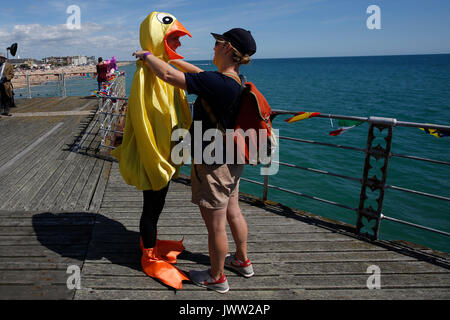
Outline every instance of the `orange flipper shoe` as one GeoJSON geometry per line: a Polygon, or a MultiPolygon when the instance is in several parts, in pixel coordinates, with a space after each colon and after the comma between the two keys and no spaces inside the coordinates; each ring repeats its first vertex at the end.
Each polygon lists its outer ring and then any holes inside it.
{"type": "Polygon", "coordinates": [[[182,243],[183,239],[179,241],[165,240],[156,240],[156,245],[158,257],[168,262],[168,263],[175,264],[177,263],[177,256],[184,251],[184,247],[182,243]]]}
{"type": "Polygon", "coordinates": [[[182,280],[189,280],[189,278],[181,271],[177,268],[171,264],[163,260],[158,257],[156,248],[143,248],[143,252],[141,260],[141,264],[144,272],[149,276],[160,280],[167,285],[179,290],[183,289],[182,288],[182,280]]]}
{"type": "MultiPolygon", "coordinates": [[[[177,264],[177,256],[184,251],[185,248],[182,243],[184,238],[180,241],[166,240],[156,240],[155,248],[157,248],[157,257],[169,263],[173,264],[177,264]]],[[[144,249],[142,238],[140,236],[140,246],[142,253],[144,249]]]]}

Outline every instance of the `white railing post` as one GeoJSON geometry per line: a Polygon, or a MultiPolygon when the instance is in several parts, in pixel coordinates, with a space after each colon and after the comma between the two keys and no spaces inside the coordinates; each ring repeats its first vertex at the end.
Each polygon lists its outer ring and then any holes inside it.
{"type": "Polygon", "coordinates": [[[66,93],[65,78],[65,73],[62,73],[60,76],[61,90],[61,94],[62,98],[65,98],[66,97],[66,93]]]}
{"type": "Polygon", "coordinates": [[[27,89],[27,98],[30,99],[31,99],[31,91],[30,76],[29,74],[26,75],[27,89]]]}

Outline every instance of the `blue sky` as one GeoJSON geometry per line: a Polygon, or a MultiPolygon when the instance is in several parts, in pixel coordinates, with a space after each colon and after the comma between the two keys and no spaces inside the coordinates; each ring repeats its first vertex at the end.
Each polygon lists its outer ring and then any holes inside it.
{"type": "Polygon", "coordinates": [[[0,15],[0,51],[5,52],[5,48],[13,42],[19,42],[19,56],[40,58],[52,55],[89,55],[108,57],[115,55],[121,60],[132,60],[131,53],[139,47],[139,24],[152,11],[170,12],[192,33],[192,38],[182,37],[182,47],[177,51],[190,60],[213,59],[213,40],[209,32],[222,33],[234,27],[242,27],[252,31],[259,48],[254,58],[315,57],[438,53],[450,53],[450,0],[369,0],[258,0],[237,1],[233,0],[216,1],[190,0],[148,0],[144,1],[122,0],[98,0],[92,1],[58,0],[30,1],[20,0],[10,1],[2,0],[0,15]],[[68,16],[66,9],[71,5],[78,5],[81,9],[81,30],[68,30],[65,26],[68,16]],[[365,24],[370,14],[365,12],[369,5],[378,5],[381,10],[381,30],[369,30],[365,24]]]}

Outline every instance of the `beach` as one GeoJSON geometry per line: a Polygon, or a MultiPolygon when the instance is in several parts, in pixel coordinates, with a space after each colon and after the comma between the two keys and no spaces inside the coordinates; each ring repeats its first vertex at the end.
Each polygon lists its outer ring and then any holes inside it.
{"type": "MultiPolygon", "coordinates": [[[[60,77],[60,74],[65,73],[65,79],[79,76],[86,73],[96,73],[96,65],[90,65],[88,66],[73,66],[55,67],[48,70],[15,70],[15,76],[12,81],[13,86],[17,89],[27,87],[27,75],[30,75],[30,85],[37,85],[52,81],[58,81],[60,77]]],[[[117,62],[117,65],[119,68],[127,65],[133,62],[117,62]]]]}

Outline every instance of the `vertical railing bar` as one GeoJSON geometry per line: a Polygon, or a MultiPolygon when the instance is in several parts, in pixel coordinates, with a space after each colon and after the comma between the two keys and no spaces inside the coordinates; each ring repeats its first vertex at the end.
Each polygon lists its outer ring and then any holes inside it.
{"type": "Polygon", "coordinates": [[[27,89],[27,98],[30,99],[31,99],[31,90],[30,75],[28,74],[26,75],[27,89]]]}
{"type": "Polygon", "coordinates": [[[268,200],[268,189],[269,181],[268,168],[269,168],[271,164],[270,162],[265,166],[264,173],[264,182],[263,195],[263,199],[264,201],[268,200]]]}

